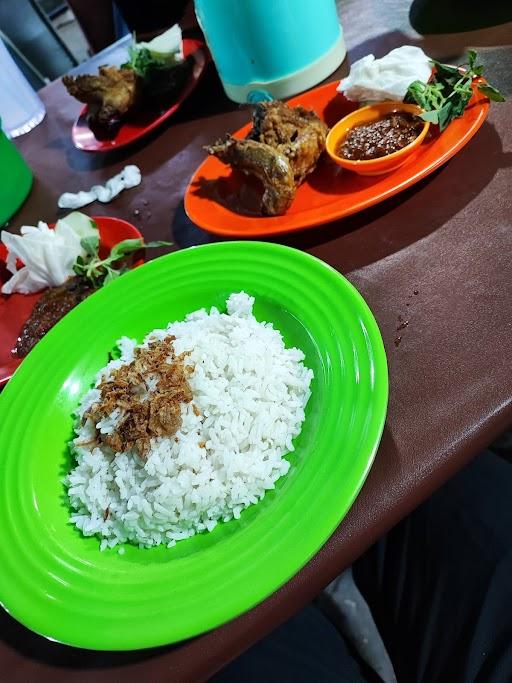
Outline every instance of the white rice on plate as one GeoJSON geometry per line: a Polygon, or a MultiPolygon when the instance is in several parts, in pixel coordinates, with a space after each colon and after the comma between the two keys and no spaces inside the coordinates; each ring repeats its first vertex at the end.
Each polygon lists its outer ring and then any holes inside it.
{"type": "MultiPolygon", "coordinates": [[[[112,371],[132,362],[137,343],[125,337],[118,341],[121,357],[112,361],[98,373],[95,385],[84,397],[76,414],[78,418],[73,448],[77,464],[65,479],[72,508],[71,520],[85,536],[99,535],[102,550],[128,541],[144,548],[162,544],[172,547],[177,541],[214,528],[218,522],[238,518],[243,509],[258,502],[280,477],[288,472],[290,464],[284,456],[293,449],[292,440],[301,430],[313,372],[303,365],[304,353],[296,348],[286,349],[281,335],[270,323],[259,323],[252,314],[254,298],[240,292],[229,296],[225,315],[214,307],[208,312],[203,309],[189,314],[183,322],[170,323],[167,328],[150,332],[140,347],[173,335],[175,353],[191,352],[187,361],[194,367],[189,379],[194,401],[181,405],[182,425],[173,437],[152,437],[146,460],[133,451],[115,453],[111,448],[95,440],[95,435],[112,433],[122,416],[119,408],[95,424],[90,417],[82,418],[100,398],[99,384],[112,376],[112,371]]],[[[148,392],[152,391],[151,378],[147,378],[148,392]]]]}

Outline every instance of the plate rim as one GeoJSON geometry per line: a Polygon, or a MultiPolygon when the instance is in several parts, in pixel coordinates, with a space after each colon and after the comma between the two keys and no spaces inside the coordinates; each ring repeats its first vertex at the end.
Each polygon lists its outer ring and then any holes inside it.
{"type": "MultiPolygon", "coordinates": [[[[388,369],[385,348],[379,328],[374,315],[362,296],[351,282],[329,265],[312,255],[283,245],[261,242],[252,242],[268,252],[294,252],[302,259],[307,260],[328,271],[337,279],[341,288],[358,303],[358,322],[364,317],[364,328],[371,336],[372,343],[370,356],[374,368],[378,368],[376,387],[372,391],[372,407],[376,407],[377,413],[373,416],[371,433],[366,433],[364,446],[371,445],[362,471],[358,470],[357,485],[351,488],[347,506],[342,513],[336,512],[336,521],[326,536],[319,541],[317,537],[314,542],[315,548],[308,555],[303,557],[300,565],[296,566],[288,577],[273,587],[271,591],[253,601],[238,612],[209,625],[206,629],[201,627],[182,638],[147,639],[142,642],[127,645],[114,641],[92,644],[90,640],[56,638],[55,633],[45,632],[31,624],[29,619],[21,619],[23,624],[45,637],[77,647],[86,647],[90,649],[103,650],[115,649],[122,650],[143,649],[176,642],[199,634],[216,627],[248,611],[271,595],[300,571],[305,564],[318,552],[341,522],[357,497],[372,465],[379,445],[386,417],[389,391],[388,369]]],[[[239,245],[248,246],[246,241],[202,245],[171,253],[146,264],[146,272],[151,270],[151,264],[164,259],[168,261],[181,255],[199,250],[236,250],[239,245]]],[[[8,409],[6,402],[22,380],[21,376],[16,383],[12,382],[0,396],[0,414],[8,409]]],[[[0,603],[14,618],[18,618],[16,611],[1,598],[0,603]]],[[[71,325],[70,318],[78,318],[80,307],[76,307],[67,317],[68,321],[67,325],[71,325]]],[[[36,355],[41,355],[48,341],[43,346],[39,345],[36,355]]],[[[131,271],[124,279],[133,278],[136,271],[131,271]]],[[[56,327],[47,335],[47,339],[56,334],[56,327]]],[[[87,305],[85,301],[81,306],[87,305]]]]}
{"type": "MultiPolygon", "coordinates": [[[[490,102],[484,95],[478,92],[473,84],[475,101],[472,106],[479,105],[478,117],[450,149],[439,155],[433,162],[387,190],[340,211],[334,202],[329,205],[330,209],[316,209],[315,213],[306,218],[300,218],[304,213],[296,215],[294,219],[282,223],[283,216],[268,217],[258,216],[246,216],[223,208],[223,215],[209,214],[198,207],[206,208],[206,204],[214,203],[213,200],[198,198],[193,191],[194,185],[199,179],[204,168],[213,161],[207,156],[195,170],[187,186],[184,197],[184,208],[189,219],[201,228],[212,234],[238,239],[248,238],[256,239],[297,232],[310,228],[324,225],[360,212],[378,204],[396,195],[430,175],[454,156],[473,138],[487,118],[490,102]],[[238,225],[223,227],[227,215],[233,223],[239,217],[238,225]]],[[[303,104],[303,97],[326,91],[332,91],[334,98],[339,79],[319,86],[289,99],[286,103],[294,106],[303,104]]],[[[231,134],[237,138],[251,127],[249,122],[231,134]]]]}

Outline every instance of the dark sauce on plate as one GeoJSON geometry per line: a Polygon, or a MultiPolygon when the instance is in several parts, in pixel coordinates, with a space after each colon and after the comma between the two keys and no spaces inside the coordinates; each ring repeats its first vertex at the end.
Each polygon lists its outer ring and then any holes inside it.
{"type": "Polygon", "coordinates": [[[84,278],[76,277],[71,277],[62,285],[48,289],[36,303],[30,316],[25,323],[18,338],[16,346],[12,353],[19,357],[25,357],[39,340],[68,312],[96,290],[89,281],[84,278]]]}
{"type": "Polygon", "coordinates": [[[336,151],[338,155],[348,160],[370,160],[386,156],[398,151],[408,145],[416,139],[423,129],[424,123],[420,118],[408,112],[402,111],[396,111],[388,114],[376,121],[370,123],[357,125],[350,129],[347,135],[336,151]]]}

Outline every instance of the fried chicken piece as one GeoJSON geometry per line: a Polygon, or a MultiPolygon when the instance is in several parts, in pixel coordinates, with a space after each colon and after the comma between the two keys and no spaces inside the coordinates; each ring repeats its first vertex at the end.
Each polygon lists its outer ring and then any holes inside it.
{"type": "Polygon", "coordinates": [[[251,140],[238,140],[228,135],[226,140],[207,147],[208,153],[216,156],[222,161],[242,171],[248,175],[254,175],[262,182],[264,189],[262,200],[262,212],[267,215],[279,215],[285,213],[293,201],[296,190],[293,171],[287,158],[284,154],[269,145],[251,140]]]}
{"type": "Polygon", "coordinates": [[[90,106],[92,110],[92,115],[99,125],[107,126],[114,120],[118,121],[136,106],[140,87],[138,75],[131,69],[122,69],[112,66],[100,66],[98,75],[63,76],[62,81],[70,95],[90,106]]]}
{"type": "Polygon", "coordinates": [[[284,213],[292,203],[297,188],[309,173],[313,171],[324,149],[328,128],[315,113],[300,106],[292,108],[281,102],[263,102],[257,105],[253,114],[253,128],[245,140],[238,140],[231,137],[207,147],[206,151],[247,174],[257,176],[263,184],[262,213],[269,215],[279,215],[284,213]]]}
{"type": "Polygon", "coordinates": [[[253,128],[248,137],[261,143],[265,143],[277,149],[287,157],[293,169],[296,186],[302,182],[308,174],[314,170],[320,156],[325,148],[325,143],[328,131],[327,125],[319,119],[315,112],[298,106],[292,108],[281,102],[266,102],[258,104],[253,115],[253,128]]]}

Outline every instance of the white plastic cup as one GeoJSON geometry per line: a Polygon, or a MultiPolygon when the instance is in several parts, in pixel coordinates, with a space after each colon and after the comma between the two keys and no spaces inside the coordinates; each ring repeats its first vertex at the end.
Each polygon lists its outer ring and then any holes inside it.
{"type": "Polygon", "coordinates": [[[4,131],[8,137],[14,138],[30,131],[41,122],[45,115],[45,106],[16,64],[0,38],[0,115],[4,131]]]}

